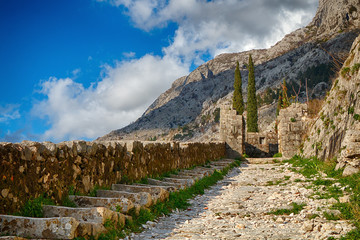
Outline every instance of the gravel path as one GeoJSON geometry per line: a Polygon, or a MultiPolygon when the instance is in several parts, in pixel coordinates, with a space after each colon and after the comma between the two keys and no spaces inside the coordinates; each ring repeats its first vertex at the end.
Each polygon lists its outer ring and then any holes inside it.
{"type": "Polygon", "coordinates": [[[328,221],[323,216],[323,211],[336,211],[328,208],[338,200],[333,199],[313,199],[313,189],[305,189],[310,183],[305,181],[303,176],[289,170],[290,165],[270,164],[243,164],[239,167],[234,169],[221,181],[206,191],[204,195],[197,196],[191,201],[191,206],[186,211],[176,211],[169,216],[163,217],[154,222],[149,222],[143,226],[147,229],[139,234],[133,235],[127,238],[136,240],[155,239],[273,239],[326,239],[331,236],[338,237],[351,230],[353,226],[347,221],[328,221]],[[265,214],[272,210],[290,208],[292,203],[307,204],[299,214],[279,215],[265,214]],[[311,220],[311,216],[316,217],[311,220]]]}

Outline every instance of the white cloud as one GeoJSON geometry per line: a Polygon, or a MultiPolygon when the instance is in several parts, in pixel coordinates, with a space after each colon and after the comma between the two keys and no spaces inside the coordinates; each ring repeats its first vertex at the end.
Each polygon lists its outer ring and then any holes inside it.
{"type": "Polygon", "coordinates": [[[318,4],[318,0],[217,0],[210,1],[198,0],[107,0],[115,6],[121,6],[125,8],[135,26],[144,30],[149,31],[155,28],[160,28],[165,26],[170,22],[175,22],[179,25],[175,35],[169,46],[164,48],[164,53],[181,59],[187,61],[192,61],[198,64],[202,63],[202,54],[207,53],[213,57],[221,53],[230,52],[238,52],[255,48],[264,48],[269,47],[277,42],[286,34],[296,29],[309,23],[314,15],[318,4]]]}
{"type": "Polygon", "coordinates": [[[145,55],[144,57],[135,60],[118,62],[114,68],[108,65],[104,66],[105,77],[88,88],[84,88],[82,84],[76,83],[73,79],[67,78],[63,79],[51,78],[41,84],[41,93],[45,95],[46,99],[35,104],[32,110],[33,115],[47,118],[51,127],[44,133],[43,140],[49,140],[58,141],[70,139],[78,139],[84,137],[89,138],[93,138],[104,135],[110,131],[126,125],[140,116],[152,102],[155,98],[169,87],[173,80],[180,76],[187,74],[188,68],[177,61],[166,56],[163,58],[151,55],[145,55]]]}
{"type": "Polygon", "coordinates": [[[136,55],[136,53],[134,52],[124,52],[123,55],[127,58],[134,58],[136,55]]]}
{"type": "Polygon", "coordinates": [[[6,123],[7,122],[11,120],[17,119],[21,117],[20,113],[19,112],[19,105],[13,104],[8,104],[4,106],[1,106],[0,104],[0,122],[6,123]]]}

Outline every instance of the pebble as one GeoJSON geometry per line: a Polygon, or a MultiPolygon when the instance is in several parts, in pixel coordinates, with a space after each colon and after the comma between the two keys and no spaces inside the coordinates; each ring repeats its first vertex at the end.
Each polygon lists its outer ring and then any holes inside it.
{"type": "MultiPolygon", "coordinates": [[[[330,209],[333,204],[337,203],[337,199],[317,199],[313,197],[309,198],[315,191],[306,188],[311,182],[294,182],[295,179],[305,179],[302,175],[289,171],[290,165],[286,163],[285,165],[271,164],[253,164],[243,165],[230,171],[226,177],[200,195],[189,201],[191,205],[187,210],[174,212],[169,216],[160,217],[156,222],[148,222],[143,232],[130,236],[131,240],[162,239],[174,240],[179,239],[257,239],[326,239],[330,237],[340,237],[355,228],[349,221],[328,221],[323,216],[323,211],[338,213],[330,209]],[[299,214],[282,215],[278,216],[267,213],[280,208],[289,208],[293,202],[307,204],[299,214]],[[281,185],[268,185],[269,181],[275,182],[282,179],[281,185]],[[309,217],[316,214],[320,216],[309,221],[309,217]],[[285,176],[291,176],[290,180],[285,180],[285,176]]],[[[339,198],[340,202],[349,200],[339,198]]]]}

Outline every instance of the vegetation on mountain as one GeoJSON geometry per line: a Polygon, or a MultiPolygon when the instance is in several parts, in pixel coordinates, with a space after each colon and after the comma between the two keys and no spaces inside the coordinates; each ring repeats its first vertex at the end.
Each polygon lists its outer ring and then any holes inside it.
{"type": "Polygon", "coordinates": [[[258,132],[258,110],[256,93],[255,78],[254,69],[254,65],[251,54],[250,56],[249,54],[249,59],[248,70],[249,72],[248,79],[247,98],[248,96],[247,103],[247,131],[250,132],[258,132]]]}
{"type": "Polygon", "coordinates": [[[233,104],[233,110],[234,108],[237,112],[237,114],[242,115],[244,111],[244,103],[242,93],[242,81],[241,74],[239,68],[239,63],[238,60],[236,64],[234,85],[233,104]]]}

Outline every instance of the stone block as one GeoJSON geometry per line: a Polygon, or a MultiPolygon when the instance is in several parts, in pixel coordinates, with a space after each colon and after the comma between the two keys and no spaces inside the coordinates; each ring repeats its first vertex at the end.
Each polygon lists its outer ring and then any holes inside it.
{"type": "Polygon", "coordinates": [[[163,178],[162,181],[167,182],[178,184],[179,184],[186,187],[191,187],[195,182],[195,180],[191,178],[192,179],[186,179],[170,178],[163,178]]]}
{"type": "Polygon", "coordinates": [[[108,232],[107,231],[107,230],[102,223],[92,222],[86,222],[82,221],[84,222],[79,222],[79,225],[77,231],[77,235],[83,237],[87,237],[94,236],[96,239],[100,234],[108,232]]]}
{"type": "Polygon", "coordinates": [[[44,218],[34,218],[24,217],[5,215],[0,215],[0,233],[8,235],[16,235],[21,237],[41,239],[72,239],[78,236],[76,231],[80,222],[71,217],[44,218]]]}
{"type": "Polygon", "coordinates": [[[116,223],[125,224],[125,216],[122,214],[103,207],[83,208],[71,208],[67,207],[57,206],[44,205],[43,207],[44,217],[48,218],[55,217],[62,217],[60,216],[72,217],[80,222],[84,221],[104,224],[106,220],[110,220],[116,223]]]}
{"type": "Polygon", "coordinates": [[[129,210],[134,208],[135,206],[133,202],[126,198],[110,198],[98,197],[78,196],[70,195],[69,198],[73,201],[74,201],[77,206],[82,207],[103,207],[108,208],[114,211],[120,209],[122,213],[127,213],[129,210]]]}
{"type": "Polygon", "coordinates": [[[133,185],[117,184],[113,184],[112,187],[112,189],[118,191],[133,192],[137,193],[141,192],[145,192],[150,194],[152,198],[153,203],[155,203],[158,201],[162,201],[166,200],[169,196],[169,191],[161,187],[146,185],[133,185]]]}
{"type": "Polygon", "coordinates": [[[344,170],[343,172],[343,176],[348,176],[358,173],[360,170],[359,168],[354,167],[350,165],[347,165],[344,170]]]}
{"type": "Polygon", "coordinates": [[[154,179],[149,178],[147,179],[149,184],[151,185],[162,186],[168,187],[172,187],[176,189],[184,189],[186,186],[182,184],[178,184],[171,182],[167,182],[154,179]]]}
{"type": "Polygon", "coordinates": [[[152,204],[152,198],[150,194],[146,192],[133,193],[129,192],[122,191],[108,190],[97,190],[96,194],[98,197],[117,198],[125,198],[131,200],[133,203],[138,204],[143,207],[150,207],[152,204]]]}

